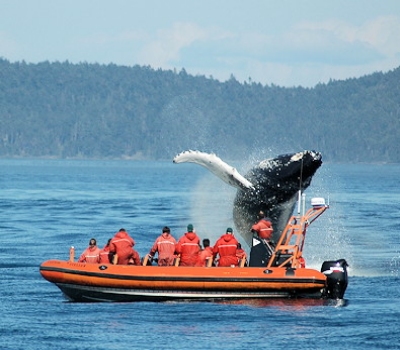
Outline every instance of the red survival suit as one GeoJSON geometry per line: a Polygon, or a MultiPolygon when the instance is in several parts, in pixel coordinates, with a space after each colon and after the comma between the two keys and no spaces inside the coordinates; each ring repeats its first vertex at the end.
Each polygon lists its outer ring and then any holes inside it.
{"type": "Polygon", "coordinates": [[[99,263],[99,259],[100,249],[96,246],[89,246],[89,247],[85,249],[85,250],[81,255],[78,260],[78,262],[95,263],[99,263]]]}
{"type": "Polygon", "coordinates": [[[168,232],[163,232],[156,240],[154,244],[149,253],[151,257],[154,257],[155,253],[158,252],[158,266],[171,266],[174,264],[175,254],[175,247],[177,243],[174,237],[168,232]]]}
{"type": "Polygon", "coordinates": [[[234,236],[230,233],[226,233],[220,237],[213,247],[214,258],[218,253],[220,257],[218,264],[221,267],[238,266],[238,259],[236,255],[238,242],[234,236]]]}
{"type": "Polygon", "coordinates": [[[132,237],[129,236],[128,232],[125,231],[125,229],[120,229],[111,240],[110,245],[110,252],[118,255],[118,260],[117,264],[122,265],[128,265],[131,259],[135,257],[137,260],[137,252],[133,250],[133,246],[136,244],[132,237]]]}
{"type": "Polygon", "coordinates": [[[209,259],[213,257],[213,249],[210,247],[208,246],[199,252],[197,261],[196,266],[207,266],[208,262],[208,258],[209,259]]]}
{"type": "Polygon", "coordinates": [[[200,240],[195,232],[186,232],[179,240],[176,246],[175,252],[180,255],[180,266],[195,266],[197,262],[198,256],[200,249],[200,240]]]}
{"type": "Polygon", "coordinates": [[[272,223],[268,220],[264,218],[262,218],[262,219],[252,226],[252,231],[256,231],[258,235],[261,239],[265,239],[267,241],[271,241],[273,233],[272,223]]]}

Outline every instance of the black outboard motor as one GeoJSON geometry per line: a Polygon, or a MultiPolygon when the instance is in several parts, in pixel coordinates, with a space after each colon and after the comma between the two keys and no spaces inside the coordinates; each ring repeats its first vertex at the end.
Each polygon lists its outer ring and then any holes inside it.
{"type": "Polygon", "coordinates": [[[348,278],[347,269],[348,265],[345,259],[341,259],[334,261],[324,261],[321,268],[321,272],[327,276],[327,286],[326,297],[330,299],[343,299],[344,294],[346,290],[348,283],[348,278]]]}

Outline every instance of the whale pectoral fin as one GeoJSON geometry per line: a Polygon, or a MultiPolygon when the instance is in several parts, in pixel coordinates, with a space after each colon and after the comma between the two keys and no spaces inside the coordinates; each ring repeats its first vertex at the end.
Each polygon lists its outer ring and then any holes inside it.
{"type": "Polygon", "coordinates": [[[173,162],[176,163],[190,162],[198,164],[206,168],[225,182],[230,185],[241,190],[246,189],[254,188],[253,184],[240,174],[237,169],[227,164],[214,154],[204,153],[206,152],[194,151],[190,150],[181,153],[174,157],[173,162]]]}
{"type": "Polygon", "coordinates": [[[242,190],[249,189],[254,189],[254,185],[250,182],[239,173],[236,168],[232,167],[231,168],[231,172],[228,172],[227,175],[229,179],[228,183],[232,186],[237,188],[238,189],[242,190]]]}

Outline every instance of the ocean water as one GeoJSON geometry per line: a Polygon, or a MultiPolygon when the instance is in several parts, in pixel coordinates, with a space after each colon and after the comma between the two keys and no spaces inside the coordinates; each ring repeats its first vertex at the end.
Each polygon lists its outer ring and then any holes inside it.
{"type": "Polygon", "coordinates": [[[48,259],[67,259],[70,245],[75,246],[77,255],[85,249],[91,237],[95,237],[101,247],[122,226],[134,237],[140,255],[146,254],[164,225],[170,226],[175,237],[180,238],[189,222],[194,225],[201,238],[210,238],[213,243],[232,222],[232,203],[235,191],[195,164],[173,164],[169,162],[45,160],[0,160],[0,226],[1,244],[0,269],[1,275],[0,294],[1,300],[0,349],[173,349],[400,349],[400,165],[381,164],[367,165],[323,164],[307,191],[307,202],[312,196],[325,197],[331,208],[308,229],[304,253],[308,266],[319,268],[324,260],[344,258],[349,262],[349,283],[344,302],[323,304],[319,301],[277,301],[234,303],[76,303],[67,301],[58,288],[40,277],[39,264],[48,259]]]}

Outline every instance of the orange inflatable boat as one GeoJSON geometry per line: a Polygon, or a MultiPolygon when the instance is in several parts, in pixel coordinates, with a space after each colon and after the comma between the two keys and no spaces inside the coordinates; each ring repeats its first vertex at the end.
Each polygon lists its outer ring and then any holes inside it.
{"type": "Polygon", "coordinates": [[[307,227],[329,207],[321,197],[311,200],[312,206],[305,214],[291,217],[274,248],[255,235],[251,249],[249,262],[236,267],[192,267],[172,266],[168,267],[148,266],[145,258],[142,266],[105,264],[90,264],[71,261],[49,260],[40,265],[40,273],[47,280],[55,284],[72,301],[149,301],[192,300],[215,301],[220,300],[282,298],[313,298],[342,299],[347,286],[347,264],[344,259],[323,262],[321,271],[302,267],[301,259],[307,227]]]}

